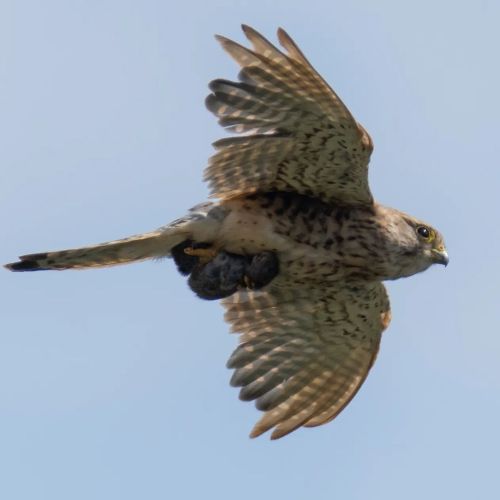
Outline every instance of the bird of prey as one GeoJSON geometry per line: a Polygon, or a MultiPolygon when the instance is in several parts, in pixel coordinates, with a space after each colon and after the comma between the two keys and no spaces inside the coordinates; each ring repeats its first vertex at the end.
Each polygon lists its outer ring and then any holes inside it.
{"type": "Polygon", "coordinates": [[[447,265],[448,257],[442,235],[428,224],[400,211],[375,203],[368,185],[368,165],[373,147],[371,138],[282,28],[277,33],[283,52],[249,26],[241,27],[253,48],[245,47],[222,36],[215,37],[241,68],[237,82],[221,79],[212,80],[206,105],[223,127],[240,135],[219,139],[204,175],[214,201],[195,206],[187,215],[155,231],[89,247],[21,256],[19,261],[5,266],[12,271],[25,271],[94,268],[172,256],[182,274],[189,275],[189,286],[203,299],[221,299],[232,331],[240,334],[240,342],[227,363],[234,371],[230,383],[240,388],[240,400],[254,400],[263,415],[251,432],[252,438],[272,429],[271,439],[279,438],[300,427],[315,427],[333,420],[358,392],[376,358],[382,334],[392,318],[388,298],[383,282],[417,274],[435,263],[447,265]]]}

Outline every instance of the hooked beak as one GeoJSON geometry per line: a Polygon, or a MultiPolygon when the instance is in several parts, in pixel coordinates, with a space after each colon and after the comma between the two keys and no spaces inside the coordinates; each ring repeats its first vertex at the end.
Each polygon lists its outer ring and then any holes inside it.
{"type": "Polygon", "coordinates": [[[448,265],[449,261],[449,257],[447,252],[444,248],[441,248],[437,249],[432,249],[432,253],[434,261],[434,263],[442,264],[446,267],[448,265]]]}

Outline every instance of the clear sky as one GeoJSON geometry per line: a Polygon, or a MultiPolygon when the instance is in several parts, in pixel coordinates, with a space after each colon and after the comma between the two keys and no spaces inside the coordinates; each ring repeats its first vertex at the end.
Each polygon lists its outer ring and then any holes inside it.
{"type": "Polygon", "coordinates": [[[11,262],[17,255],[104,241],[156,228],[177,217],[208,196],[200,175],[212,150],[210,144],[223,134],[202,104],[210,78],[235,78],[236,67],[212,39],[215,32],[241,40],[240,22],[251,24],[275,41],[275,28],[285,27],[371,135],[376,145],[369,176],[376,199],[429,221],[445,234],[451,261],[447,269],[437,267],[412,278],[389,284],[394,320],[384,336],[377,363],[357,397],[334,422],[320,428],[301,430],[277,442],[246,437],[259,414],[252,404],[239,402],[224,364],[238,339],[228,334],[219,304],[197,300],[169,261],[82,272],[17,274],[0,271],[0,498],[8,500],[251,499],[499,499],[500,400],[499,255],[499,90],[500,4],[494,1],[258,1],[228,0],[169,2],[165,1],[3,0],[0,6],[0,262],[11,262]]]}

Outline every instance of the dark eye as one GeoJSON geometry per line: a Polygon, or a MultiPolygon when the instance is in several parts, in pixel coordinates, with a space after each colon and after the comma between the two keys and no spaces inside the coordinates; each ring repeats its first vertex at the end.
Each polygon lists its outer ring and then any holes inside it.
{"type": "Polygon", "coordinates": [[[434,230],[425,226],[418,226],[416,230],[418,235],[427,243],[429,243],[433,242],[436,237],[436,234],[434,230]]]}
{"type": "Polygon", "coordinates": [[[430,235],[430,231],[427,227],[423,226],[419,226],[418,228],[417,226],[417,232],[422,238],[427,239],[428,239],[430,235]]]}

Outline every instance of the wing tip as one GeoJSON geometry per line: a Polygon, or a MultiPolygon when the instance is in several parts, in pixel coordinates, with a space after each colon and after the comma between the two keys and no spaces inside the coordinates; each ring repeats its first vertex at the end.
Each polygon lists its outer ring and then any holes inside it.
{"type": "Polygon", "coordinates": [[[224,45],[231,42],[231,40],[224,36],[223,35],[215,34],[214,37],[218,43],[220,43],[224,48],[224,45]]]}
{"type": "Polygon", "coordinates": [[[267,429],[261,429],[256,425],[251,431],[249,435],[250,440],[251,439],[254,439],[262,435],[267,429]]]}
{"type": "Polygon", "coordinates": [[[285,29],[281,27],[278,27],[277,30],[277,36],[280,41],[282,37],[287,38],[289,38],[289,36],[285,29]]]}
{"type": "MultiPolygon", "coordinates": [[[[288,430],[281,430],[276,426],[269,437],[270,441],[275,441],[282,438],[287,435],[296,430],[296,428],[288,430]]],[[[249,438],[252,439],[259,437],[270,429],[270,427],[261,427],[257,424],[252,430],[249,435],[249,438]]]]}
{"type": "Polygon", "coordinates": [[[247,38],[250,42],[252,42],[252,38],[263,38],[263,35],[259,33],[256,29],[246,24],[241,24],[241,28],[247,38]]]}

